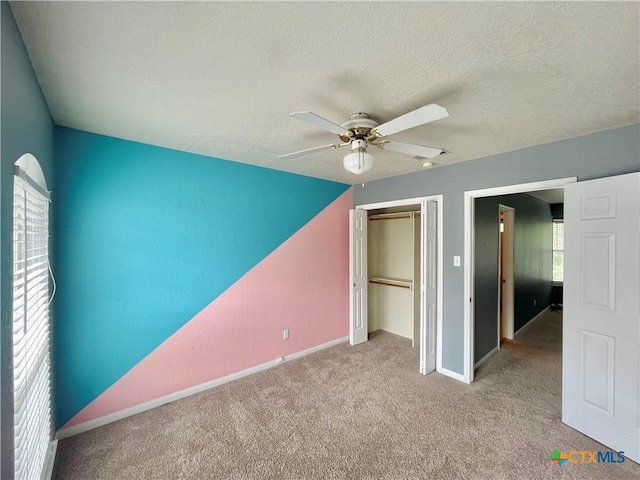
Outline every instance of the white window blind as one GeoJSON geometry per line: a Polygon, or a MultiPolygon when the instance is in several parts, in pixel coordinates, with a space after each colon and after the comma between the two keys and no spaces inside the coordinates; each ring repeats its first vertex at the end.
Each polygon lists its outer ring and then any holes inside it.
{"type": "Polygon", "coordinates": [[[15,479],[41,479],[51,434],[49,326],[49,290],[48,233],[49,229],[48,214],[49,203],[48,194],[41,189],[22,172],[18,169],[14,178],[13,276],[13,346],[15,465],[15,479]]]}

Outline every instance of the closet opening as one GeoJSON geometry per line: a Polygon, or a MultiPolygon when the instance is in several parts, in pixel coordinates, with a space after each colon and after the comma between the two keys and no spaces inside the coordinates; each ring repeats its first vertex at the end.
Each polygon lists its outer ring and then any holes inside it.
{"type": "Polygon", "coordinates": [[[409,339],[411,343],[407,347],[419,350],[419,372],[424,374],[441,369],[442,293],[441,281],[442,273],[441,242],[442,195],[415,199],[358,206],[350,214],[351,234],[350,238],[351,316],[350,341],[353,346],[367,341],[371,332],[383,331],[409,339]]]}
{"type": "Polygon", "coordinates": [[[421,288],[420,253],[421,206],[417,204],[407,206],[368,210],[368,332],[382,330],[409,339],[413,348],[420,347],[420,296],[421,288]]]}

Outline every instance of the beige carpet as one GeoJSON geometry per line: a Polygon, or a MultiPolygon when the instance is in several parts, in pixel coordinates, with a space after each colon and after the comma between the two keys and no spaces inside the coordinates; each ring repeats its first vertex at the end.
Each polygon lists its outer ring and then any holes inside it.
{"type": "Polygon", "coordinates": [[[561,424],[561,313],[547,313],[514,342],[510,342],[477,372],[477,381],[469,386],[436,373],[424,376],[418,374],[418,356],[408,340],[381,331],[371,335],[371,342],[355,347],[344,344],[59,442],[54,475],[56,479],[338,479],[545,479],[549,478],[640,479],[640,466],[628,460],[621,464],[555,465],[548,459],[555,447],[564,452],[575,450],[603,450],[604,446],[561,424]]]}

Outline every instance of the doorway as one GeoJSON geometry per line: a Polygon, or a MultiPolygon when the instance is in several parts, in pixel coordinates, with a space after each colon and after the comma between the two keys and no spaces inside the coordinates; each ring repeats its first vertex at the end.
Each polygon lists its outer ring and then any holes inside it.
{"type": "Polygon", "coordinates": [[[356,206],[350,213],[350,277],[351,282],[350,299],[350,341],[352,345],[367,341],[369,317],[367,305],[371,280],[380,281],[377,277],[371,277],[368,272],[368,257],[367,250],[368,236],[367,225],[370,212],[382,209],[393,209],[382,214],[394,215],[394,210],[408,209],[412,206],[419,207],[419,215],[415,211],[414,220],[419,227],[417,238],[419,245],[414,252],[419,259],[415,281],[402,283],[399,288],[408,286],[417,293],[415,309],[419,311],[419,326],[416,342],[419,346],[419,373],[426,374],[434,370],[441,371],[442,359],[442,247],[442,218],[443,202],[442,195],[432,196],[356,206]]]}
{"type": "Polygon", "coordinates": [[[463,382],[468,383],[473,382],[475,366],[475,320],[474,316],[475,308],[475,280],[475,252],[474,248],[475,242],[475,200],[479,198],[531,192],[536,191],[561,189],[566,185],[578,181],[575,177],[559,179],[489,188],[464,192],[464,300],[464,367],[463,382]]]}
{"type": "Polygon", "coordinates": [[[419,306],[421,273],[420,258],[421,204],[373,210],[368,210],[368,329],[369,333],[380,330],[409,339],[413,348],[418,348],[420,343],[420,310],[419,306]]]}
{"type": "MultiPolygon", "coordinates": [[[[637,419],[638,415],[638,363],[628,359],[638,349],[638,266],[640,262],[637,237],[640,172],[611,177],[599,178],[576,183],[574,179],[564,179],[469,192],[465,192],[465,253],[469,254],[465,267],[465,294],[474,283],[473,270],[475,250],[469,240],[474,238],[473,221],[475,198],[524,192],[537,197],[562,186],[564,219],[566,223],[566,250],[558,249],[564,256],[564,311],[561,332],[555,334],[562,337],[562,375],[557,375],[561,385],[562,422],[635,461],[640,461],[637,419]],[[566,185],[552,184],[564,181],[566,185]]],[[[466,335],[474,330],[473,310],[465,308],[465,357],[475,348],[466,335]]],[[[465,362],[465,380],[468,384],[475,378],[473,369],[465,362]]],[[[515,248],[519,249],[520,240],[529,240],[516,234],[515,248]]],[[[533,323],[533,319],[520,326],[520,332],[533,323]]],[[[516,205],[521,219],[523,212],[520,205],[516,205]]],[[[528,304],[519,300],[515,307],[528,304]]],[[[467,299],[471,305],[474,301],[473,295],[467,299]]],[[[521,323],[516,313],[516,326],[521,323]]],[[[516,285],[519,266],[516,270],[516,285]]]]}

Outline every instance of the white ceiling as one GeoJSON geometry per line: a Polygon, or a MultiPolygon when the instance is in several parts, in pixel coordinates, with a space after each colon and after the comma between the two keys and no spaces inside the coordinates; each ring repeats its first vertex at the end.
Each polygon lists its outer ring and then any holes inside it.
{"type": "Polygon", "coordinates": [[[229,2],[12,2],[12,7],[56,124],[121,138],[354,184],[422,169],[423,160],[373,149],[376,162],[372,171],[358,177],[342,169],[343,149],[282,162],[277,155],[335,142],[338,138],[287,116],[291,112],[306,109],[340,124],[353,112],[364,111],[381,123],[430,102],[447,107],[451,117],[389,137],[395,140],[441,147],[452,153],[434,159],[439,166],[640,122],[639,2],[471,2],[229,2]]]}

